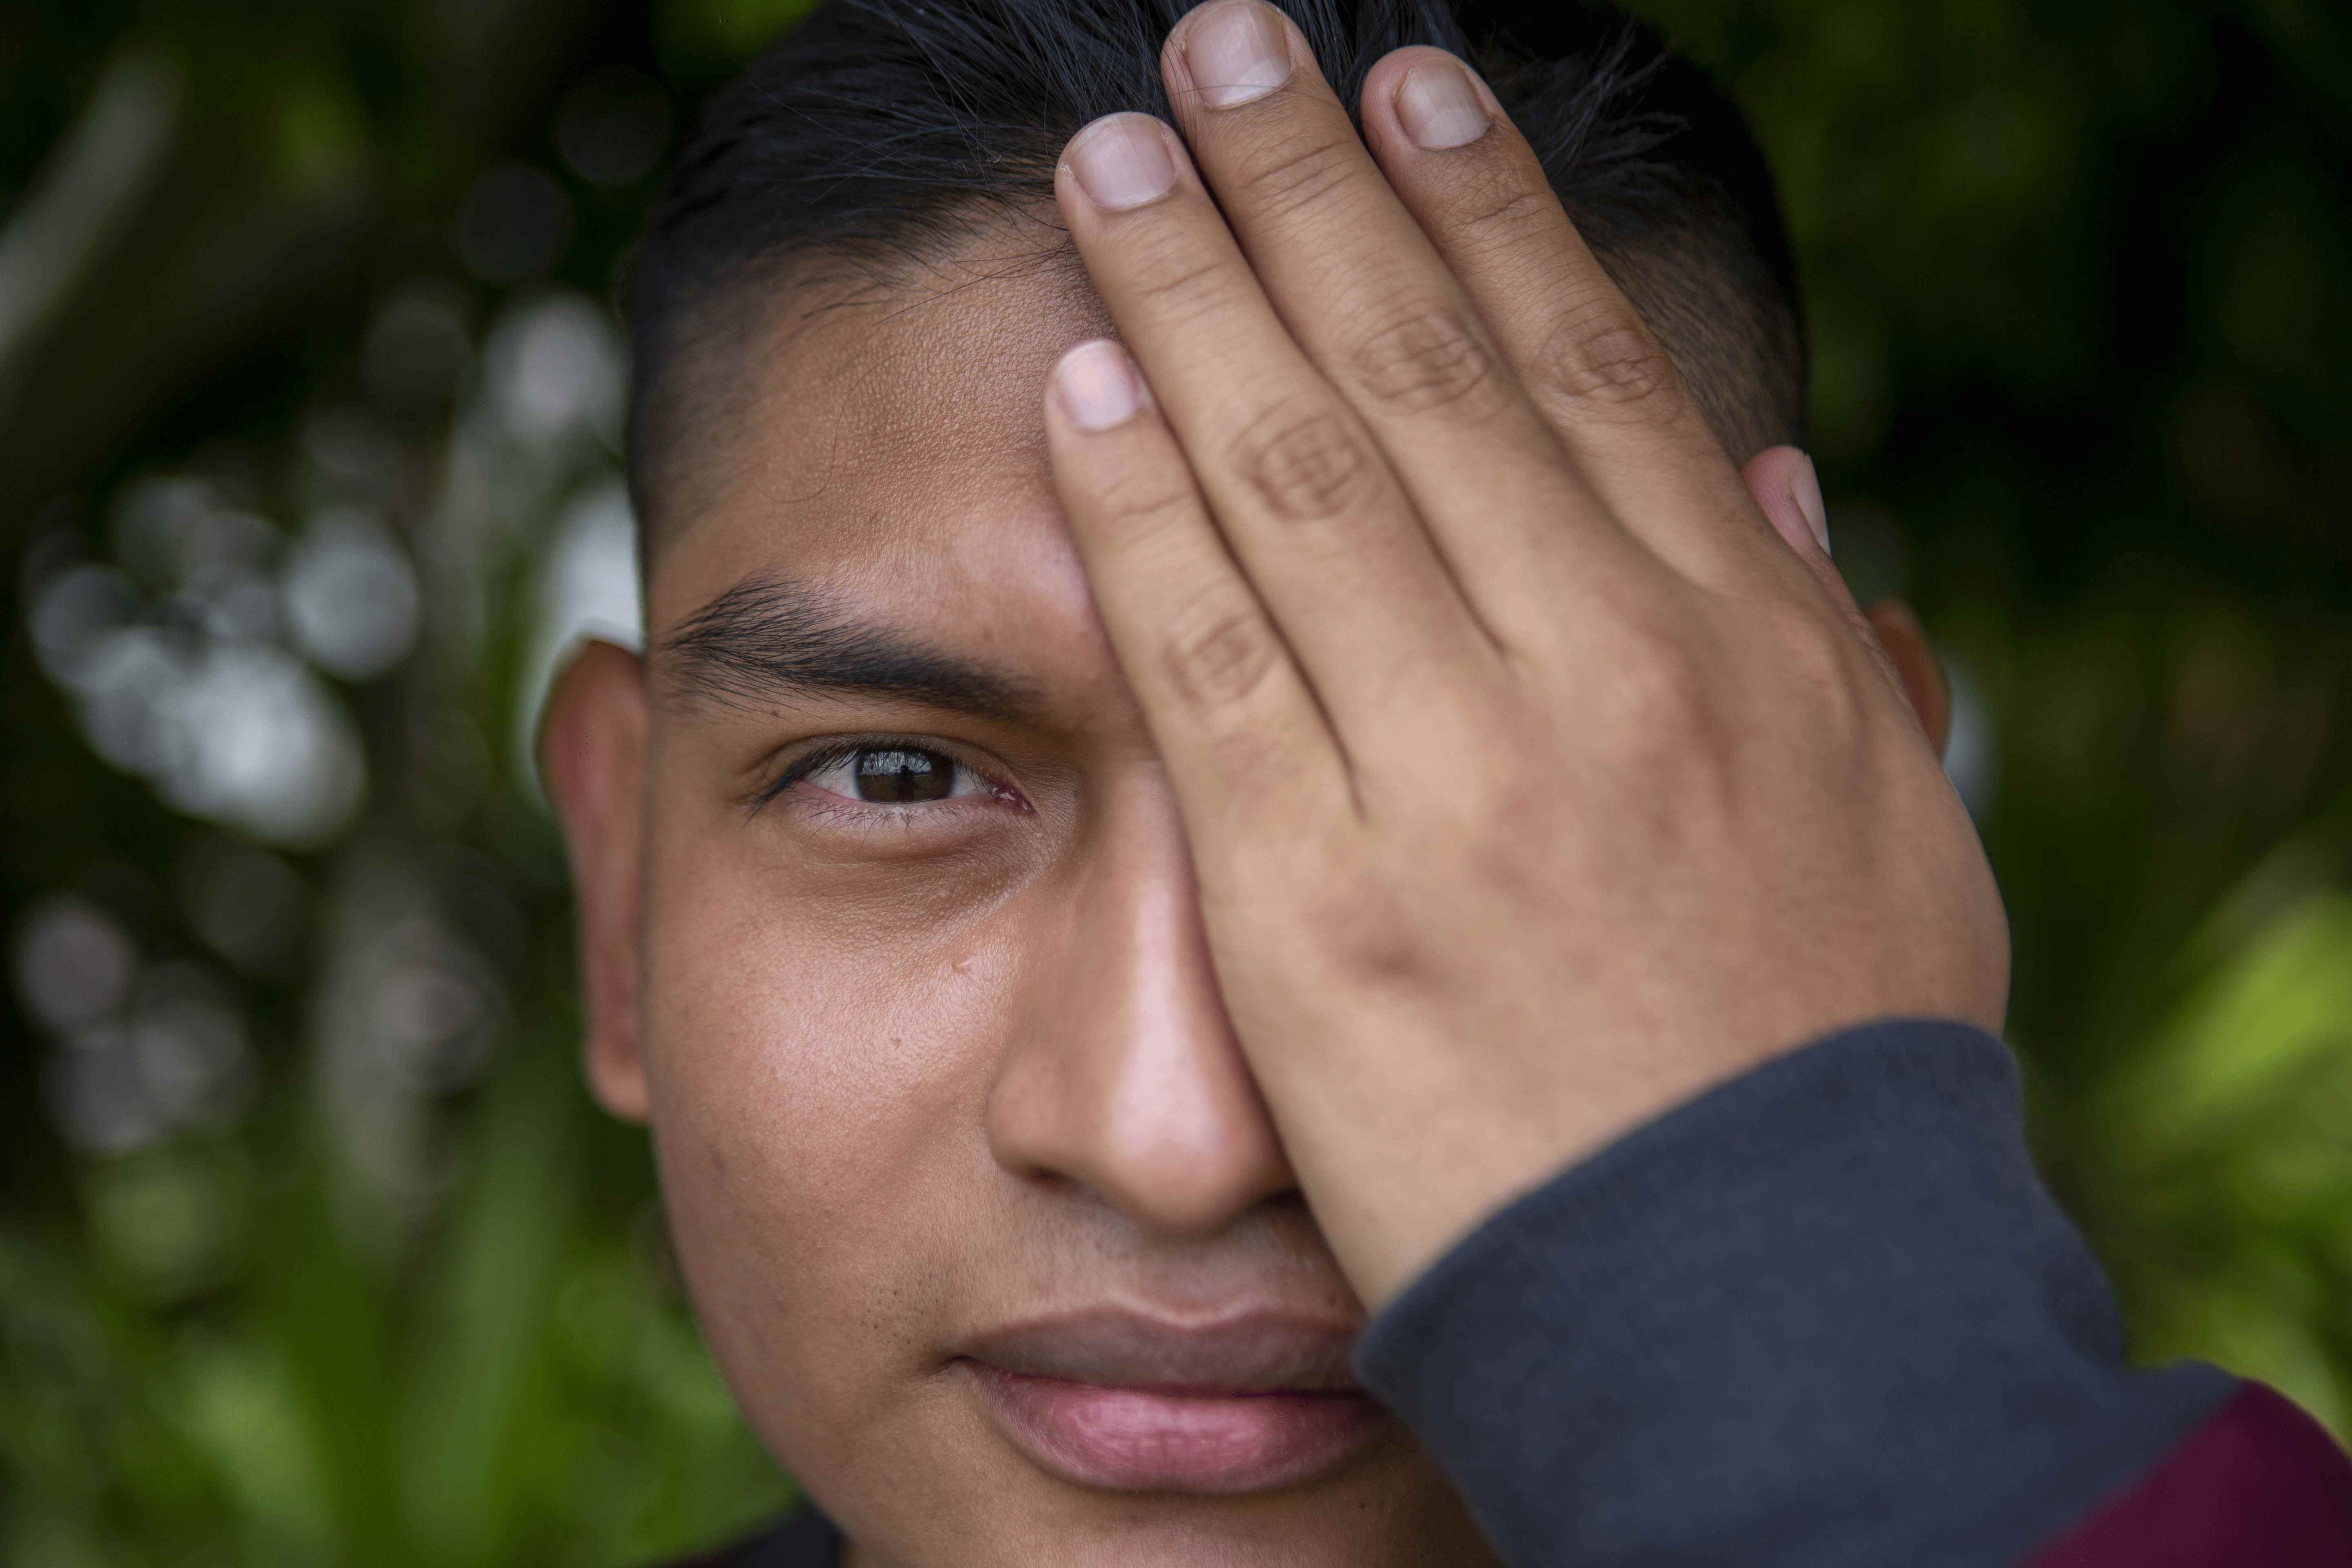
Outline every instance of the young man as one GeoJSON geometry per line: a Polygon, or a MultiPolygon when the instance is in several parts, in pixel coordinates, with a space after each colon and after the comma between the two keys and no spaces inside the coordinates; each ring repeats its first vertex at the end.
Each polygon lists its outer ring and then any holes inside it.
{"type": "Polygon", "coordinates": [[[1347,16],[1216,0],[1175,23],[1146,0],[959,0],[823,10],[721,101],[682,161],[632,286],[639,363],[631,457],[646,541],[648,654],[591,647],[562,679],[543,747],[579,880],[592,1084],[614,1112],[651,1122],[675,1240],[708,1338],[758,1432],[821,1510],[721,1560],[819,1565],[2352,1562],[2352,1499],[2340,1457],[2282,1402],[2204,1368],[2126,1372],[2098,1273],[2031,1174],[2003,1048],[2007,932],[1982,852],[1935,761],[1936,684],[1907,619],[1859,613],[1832,568],[1801,429],[1803,361],[1790,268],[1760,162],[1728,106],[1646,37],[1582,11],[1497,18],[1399,4],[1347,16]]]}

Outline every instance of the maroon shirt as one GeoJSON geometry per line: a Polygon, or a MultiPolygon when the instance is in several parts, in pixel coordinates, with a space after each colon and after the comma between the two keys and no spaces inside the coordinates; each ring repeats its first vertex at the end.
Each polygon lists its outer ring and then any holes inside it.
{"type": "Polygon", "coordinates": [[[2076,1527],[2031,1557],[2031,1568],[2216,1568],[2224,1564],[2263,1564],[2284,1568],[2336,1568],[2352,1563],[2352,1467],[2329,1436],[2296,1406],[2267,1388],[2249,1383],[2157,1466],[2076,1527]]]}

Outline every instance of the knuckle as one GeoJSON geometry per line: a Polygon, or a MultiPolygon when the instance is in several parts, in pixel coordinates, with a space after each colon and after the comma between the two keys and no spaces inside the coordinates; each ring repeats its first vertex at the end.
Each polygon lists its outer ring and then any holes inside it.
{"type": "Polygon", "coordinates": [[[1234,295],[1235,279],[1231,263],[1213,247],[1201,244],[1196,235],[1171,224],[1150,237],[1139,239],[1129,261],[1134,292],[1159,316],[1179,323],[1214,315],[1227,309],[1234,295]]]}
{"type": "Polygon", "coordinates": [[[1560,211],[1559,197],[1548,185],[1532,187],[1507,175],[1472,176],[1461,188],[1447,215],[1446,225],[1476,249],[1488,250],[1507,247],[1529,237],[1542,237],[1560,211]]]}
{"type": "Polygon", "coordinates": [[[1817,721],[1823,726],[1825,745],[1848,754],[1859,747],[1872,714],[1871,686],[1880,680],[1866,649],[1843,625],[1808,606],[1790,605],[1775,613],[1769,626],[1775,668],[1793,678],[1795,686],[1811,695],[1817,721]]]}
{"type": "Polygon", "coordinates": [[[1097,480],[1091,510],[1113,527],[1115,538],[1147,539],[1159,536],[1167,525],[1185,518],[1196,496],[1181,475],[1158,464],[1122,463],[1112,466],[1097,480]]]}
{"type": "Polygon", "coordinates": [[[1374,481],[1373,462],[1361,439],[1337,410],[1328,406],[1303,407],[1291,403],[1270,409],[1245,425],[1234,446],[1233,468],[1269,512],[1286,520],[1304,521],[1333,518],[1368,498],[1374,481]]]}
{"type": "Polygon", "coordinates": [[[1324,957],[1334,981],[1353,989],[1379,990],[1408,986],[1427,971],[1430,957],[1421,922],[1393,880],[1378,868],[1351,857],[1332,856],[1316,886],[1319,890],[1311,910],[1312,929],[1319,932],[1324,957]]]}
{"type": "Polygon", "coordinates": [[[1622,750],[1637,757],[1656,760],[1702,756],[1716,750],[1720,742],[1708,663],[1680,626],[1637,623],[1624,626],[1612,683],[1619,722],[1612,727],[1622,750]]]}
{"type": "Polygon", "coordinates": [[[1487,401],[1497,389],[1496,359],[1480,335],[1458,313],[1438,303],[1402,311],[1369,335],[1355,354],[1358,380],[1371,395],[1404,410],[1422,411],[1487,401]]]}
{"type": "Polygon", "coordinates": [[[1561,749],[1532,735],[1515,743],[1496,739],[1478,747],[1462,806],[1475,830],[1465,837],[1500,857],[1492,870],[1507,883],[1528,865],[1528,847],[1543,843],[1558,809],[1558,787],[1568,763],[1561,749]]]}
{"type": "Polygon", "coordinates": [[[1318,126],[1311,130],[1270,139],[1257,153],[1239,182],[1239,196],[1251,210],[1269,217],[1286,217],[1322,203],[1356,184],[1363,153],[1351,134],[1334,135],[1318,126]]]}
{"type": "Polygon", "coordinates": [[[1542,352],[1543,383],[1553,395],[1580,412],[1626,415],[1645,414],[1678,384],[1672,364],[1630,307],[1614,299],[1591,302],[1570,311],[1554,331],[1542,352]]]}
{"type": "Polygon", "coordinates": [[[1539,910],[1556,900],[1564,866],[1571,862],[1560,845],[1557,799],[1497,800],[1491,814],[1480,822],[1481,831],[1454,851],[1465,885],[1475,888],[1490,907],[1513,910],[1539,910]]]}
{"type": "Polygon", "coordinates": [[[1230,591],[1211,591],[1199,595],[1174,617],[1165,637],[1160,659],[1171,685],[1197,712],[1211,713],[1237,705],[1259,687],[1275,668],[1279,650],[1271,630],[1254,605],[1243,602],[1243,595],[1230,591]]]}
{"type": "Polygon", "coordinates": [[[1843,625],[1834,623],[1811,605],[1794,604],[1770,606],[1764,611],[1769,637],[1779,667],[1797,675],[1801,685],[1824,689],[1843,684],[1849,670],[1845,647],[1854,640],[1843,625]]]}

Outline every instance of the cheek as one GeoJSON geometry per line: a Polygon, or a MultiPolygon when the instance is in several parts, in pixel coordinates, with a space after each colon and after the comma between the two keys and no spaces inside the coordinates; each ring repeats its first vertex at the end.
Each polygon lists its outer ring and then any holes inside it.
{"type": "Polygon", "coordinates": [[[655,845],[647,858],[644,1020],[655,1133],[674,1239],[710,1343],[759,1426],[761,1411],[792,1408],[794,1441],[807,1442],[830,1408],[845,1423],[878,1378],[927,1370],[956,1237],[970,1231],[989,1167],[982,1111],[1011,1010],[1003,991],[1005,932],[985,919],[888,921],[811,890],[722,833],[655,845]]]}

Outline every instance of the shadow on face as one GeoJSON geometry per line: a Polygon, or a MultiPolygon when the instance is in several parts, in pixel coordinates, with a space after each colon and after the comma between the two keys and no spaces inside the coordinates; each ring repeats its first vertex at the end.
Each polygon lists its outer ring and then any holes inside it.
{"type": "Polygon", "coordinates": [[[670,1221],[707,1337],[762,1439],[854,1539],[860,1563],[1392,1564],[1488,1561],[1458,1503],[1404,1434],[1351,1387],[1346,1353],[1363,1316],[1306,1210],[1222,1008],[1174,801],[1108,648],[1054,496],[1039,412],[1046,370],[1064,349],[1108,325],[1081,277],[1050,265],[1007,271],[946,266],[898,291],[793,315],[763,336],[688,511],[669,521],[648,593],[648,659],[591,649],[558,689],[544,748],[581,889],[593,1081],[607,1106],[651,1121],[670,1221]]]}

